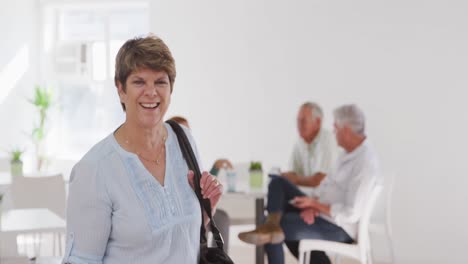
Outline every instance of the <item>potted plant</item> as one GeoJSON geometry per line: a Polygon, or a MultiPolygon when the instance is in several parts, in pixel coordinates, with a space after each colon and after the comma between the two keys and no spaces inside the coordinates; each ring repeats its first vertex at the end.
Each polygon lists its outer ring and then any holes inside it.
{"type": "Polygon", "coordinates": [[[257,162],[253,161],[250,164],[249,172],[250,180],[250,187],[254,189],[261,189],[263,184],[263,175],[262,166],[261,162],[257,162]]]}
{"type": "Polygon", "coordinates": [[[10,163],[11,175],[14,176],[22,176],[23,174],[23,163],[21,157],[24,151],[17,148],[10,151],[11,157],[10,163]]]}
{"type": "Polygon", "coordinates": [[[50,89],[44,88],[40,86],[36,86],[34,99],[30,100],[30,101],[36,108],[39,114],[39,122],[34,128],[32,132],[32,140],[35,146],[36,156],[36,168],[39,172],[43,166],[45,162],[46,158],[44,147],[44,140],[46,136],[46,124],[48,111],[52,104],[52,93],[50,89]]]}

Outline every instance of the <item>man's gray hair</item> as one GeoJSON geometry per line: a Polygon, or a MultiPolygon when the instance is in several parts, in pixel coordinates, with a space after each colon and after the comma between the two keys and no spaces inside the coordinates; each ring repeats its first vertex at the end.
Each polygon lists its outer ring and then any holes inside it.
{"type": "Polygon", "coordinates": [[[306,102],[301,105],[301,108],[303,108],[305,107],[311,110],[314,121],[316,118],[320,118],[321,122],[323,119],[323,112],[321,108],[317,103],[311,102],[306,102]]]}
{"type": "Polygon", "coordinates": [[[354,132],[361,135],[365,135],[365,117],[363,112],[357,105],[353,104],[345,105],[339,107],[334,110],[334,118],[337,125],[341,127],[345,125],[349,126],[354,132]]]}

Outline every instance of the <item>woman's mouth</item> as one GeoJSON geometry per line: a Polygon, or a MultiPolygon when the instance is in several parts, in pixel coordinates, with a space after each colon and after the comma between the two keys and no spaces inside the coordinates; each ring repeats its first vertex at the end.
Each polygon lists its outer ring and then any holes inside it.
{"type": "Polygon", "coordinates": [[[146,109],[155,109],[160,105],[159,101],[158,103],[140,103],[141,106],[146,109]]]}

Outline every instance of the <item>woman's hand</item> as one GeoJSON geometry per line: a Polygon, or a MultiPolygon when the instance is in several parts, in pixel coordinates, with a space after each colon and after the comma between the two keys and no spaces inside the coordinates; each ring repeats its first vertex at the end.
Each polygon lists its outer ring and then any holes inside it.
{"type": "MultiPolygon", "coordinates": [[[[223,186],[218,182],[217,178],[205,171],[202,175],[200,182],[201,191],[203,198],[211,200],[210,201],[210,202],[213,214],[215,210],[216,206],[220,199],[223,191],[223,186]]],[[[188,177],[190,185],[194,188],[194,175],[193,171],[189,170],[188,177]]]]}

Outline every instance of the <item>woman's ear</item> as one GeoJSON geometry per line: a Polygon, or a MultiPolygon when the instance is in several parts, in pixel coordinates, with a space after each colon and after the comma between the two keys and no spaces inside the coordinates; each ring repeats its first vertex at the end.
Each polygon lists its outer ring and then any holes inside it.
{"type": "Polygon", "coordinates": [[[124,98],[125,100],[126,93],[123,88],[123,86],[119,80],[117,83],[117,89],[119,97],[121,102],[124,103],[124,98]]]}

